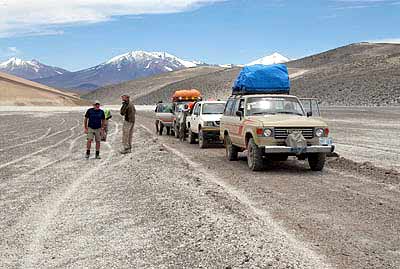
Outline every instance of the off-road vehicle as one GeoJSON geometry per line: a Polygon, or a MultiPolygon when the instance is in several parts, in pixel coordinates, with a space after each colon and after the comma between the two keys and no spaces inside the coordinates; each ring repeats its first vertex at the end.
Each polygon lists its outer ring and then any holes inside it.
{"type": "Polygon", "coordinates": [[[172,126],[174,117],[173,112],[173,108],[172,103],[158,103],[155,110],[156,115],[156,119],[155,123],[157,132],[162,136],[164,128],[166,128],[167,132],[167,135],[170,135],[171,133],[172,126]]]}
{"type": "Polygon", "coordinates": [[[191,115],[188,116],[186,120],[186,124],[189,133],[188,137],[191,144],[194,144],[197,137],[199,142],[199,147],[202,148],[206,147],[209,143],[220,143],[219,135],[220,137],[220,121],[225,105],[226,101],[200,101],[202,102],[197,102],[193,108],[191,115]]]}
{"type": "Polygon", "coordinates": [[[233,161],[238,159],[238,153],[247,150],[247,160],[249,168],[254,171],[261,170],[266,160],[287,160],[288,156],[296,156],[300,159],[308,159],[311,170],[317,171],[321,171],[325,165],[326,154],[334,151],[334,146],[329,136],[329,130],[327,124],[318,117],[312,117],[312,110],[306,113],[301,102],[297,97],[291,95],[273,94],[251,94],[249,95],[233,95],[228,99],[221,122],[220,130],[220,134],[226,148],[226,156],[228,160],[233,161]]]}

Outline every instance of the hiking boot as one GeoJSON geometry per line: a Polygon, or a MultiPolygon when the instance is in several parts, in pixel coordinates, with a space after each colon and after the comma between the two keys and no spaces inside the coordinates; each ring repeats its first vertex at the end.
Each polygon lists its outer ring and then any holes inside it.
{"type": "Polygon", "coordinates": [[[86,154],[85,157],[85,159],[89,159],[90,155],[88,154],[86,154]]]}
{"type": "Polygon", "coordinates": [[[123,149],[125,150],[121,150],[120,153],[122,154],[126,154],[131,153],[131,149],[123,149]]]}
{"type": "Polygon", "coordinates": [[[101,159],[100,155],[96,155],[95,158],[96,159],[101,159]]]}

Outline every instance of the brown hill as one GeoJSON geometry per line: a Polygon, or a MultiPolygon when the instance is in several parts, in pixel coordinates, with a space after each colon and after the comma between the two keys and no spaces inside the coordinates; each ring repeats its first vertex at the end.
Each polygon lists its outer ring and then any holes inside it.
{"type": "Polygon", "coordinates": [[[319,98],[323,103],[331,105],[365,105],[369,106],[390,105],[396,105],[400,104],[400,44],[383,44],[359,43],[342,47],[295,61],[289,63],[288,66],[308,70],[304,75],[299,78],[292,81],[292,93],[301,96],[307,96],[319,98]]]}
{"type": "Polygon", "coordinates": [[[107,104],[120,104],[120,96],[123,94],[130,94],[134,99],[138,99],[160,89],[161,88],[172,83],[199,76],[206,74],[211,74],[224,68],[208,66],[203,66],[201,67],[189,68],[177,71],[170,72],[145,78],[138,79],[114,85],[106,86],[82,96],[82,98],[90,100],[97,99],[107,104]]]}
{"type": "Polygon", "coordinates": [[[81,100],[78,96],[55,89],[21,78],[0,72],[0,105],[7,105],[12,106],[16,105],[21,106],[66,106],[87,105],[88,101],[81,100]]]}

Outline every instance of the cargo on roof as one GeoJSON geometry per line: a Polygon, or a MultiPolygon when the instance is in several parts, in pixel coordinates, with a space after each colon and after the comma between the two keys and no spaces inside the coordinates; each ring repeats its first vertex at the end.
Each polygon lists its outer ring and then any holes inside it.
{"type": "Polygon", "coordinates": [[[237,78],[234,84],[233,89],[233,94],[254,94],[261,93],[259,94],[276,93],[282,93],[289,94],[290,84],[288,70],[285,64],[275,64],[273,65],[260,65],[246,66],[242,69],[237,78]]]}
{"type": "Polygon", "coordinates": [[[174,93],[172,97],[172,98],[174,102],[181,101],[195,101],[201,98],[201,94],[199,90],[195,89],[192,89],[188,90],[179,90],[174,93]]]}

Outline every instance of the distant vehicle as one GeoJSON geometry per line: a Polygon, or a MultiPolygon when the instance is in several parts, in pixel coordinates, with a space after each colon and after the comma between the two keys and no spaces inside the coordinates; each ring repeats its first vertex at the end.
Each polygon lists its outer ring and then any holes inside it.
{"type": "Polygon", "coordinates": [[[187,105],[192,102],[201,100],[201,95],[200,91],[195,89],[190,89],[192,90],[181,90],[175,91],[175,92],[172,97],[173,107],[173,120],[172,127],[176,138],[180,137],[179,136],[179,126],[181,119],[182,116],[183,118],[183,111],[185,107],[185,105],[187,105]]]}
{"type": "Polygon", "coordinates": [[[173,107],[172,103],[158,103],[157,106],[155,110],[156,116],[156,130],[157,128],[159,134],[162,135],[163,133],[164,128],[166,128],[167,134],[168,136],[169,134],[170,136],[172,127],[174,115],[173,114],[173,107]]]}
{"type": "Polygon", "coordinates": [[[258,95],[238,95],[230,97],[227,102],[221,122],[221,127],[220,132],[226,148],[226,156],[229,161],[237,160],[239,152],[247,150],[248,164],[249,168],[254,171],[263,169],[263,159],[282,160],[287,160],[288,156],[296,156],[300,159],[308,159],[311,170],[317,171],[321,171],[325,165],[326,154],[334,151],[334,146],[331,139],[328,137],[329,131],[327,124],[320,119],[311,117],[311,113],[306,113],[300,101],[296,96],[288,95],[256,94],[258,95]]]}
{"type": "Polygon", "coordinates": [[[210,143],[220,142],[219,135],[220,137],[220,120],[224,111],[226,101],[202,101],[196,103],[192,111],[191,115],[187,117],[186,125],[188,129],[189,133],[188,137],[191,144],[195,143],[197,137],[198,139],[200,148],[204,148],[210,143]]]}

